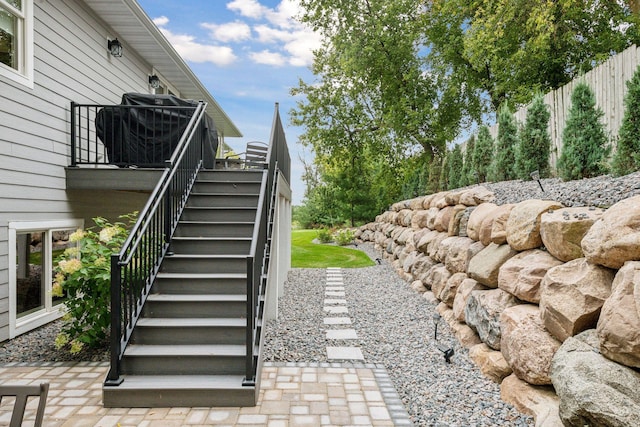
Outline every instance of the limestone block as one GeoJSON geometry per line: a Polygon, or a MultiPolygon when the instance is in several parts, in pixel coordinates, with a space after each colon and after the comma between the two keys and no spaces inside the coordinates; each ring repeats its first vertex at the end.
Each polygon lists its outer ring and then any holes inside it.
{"type": "Polygon", "coordinates": [[[491,215],[497,209],[497,205],[490,203],[481,203],[470,215],[469,220],[467,226],[467,236],[476,241],[480,241],[480,231],[483,220],[491,215]]]}
{"type": "Polygon", "coordinates": [[[519,304],[518,300],[513,296],[499,289],[493,289],[489,290],[473,290],[468,298],[465,308],[465,319],[467,324],[477,332],[482,341],[495,350],[500,350],[500,341],[501,337],[500,326],[500,314],[507,308],[519,304]]]}
{"type": "Polygon", "coordinates": [[[466,206],[460,204],[453,206],[451,217],[449,222],[447,231],[449,236],[458,236],[460,231],[460,221],[464,212],[467,208],[466,206]]]}
{"type": "Polygon", "coordinates": [[[540,234],[540,229],[541,215],[551,209],[554,210],[564,207],[560,203],[553,201],[531,199],[519,203],[512,209],[506,224],[506,237],[509,244],[514,250],[521,251],[536,248],[542,246],[542,240],[540,234]]]}
{"type": "Polygon", "coordinates": [[[478,367],[484,376],[497,383],[500,384],[504,378],[511,374],[512,370],[500,351],[493,350],[484,343],[481,343],[474,346],[469,349],[469,356],[478,367]]]}
{"type": "Polygon", "coordinates": [[[556,392],[560,398],[560,416],[565,426],[582,427],[586,425],[595,426],[640,427],[640,373],[630,368],[609,360],[598,353],[599,341],[595,330],[588,330],[566,340],[553,358],[551,369],[551,378],[556,392]]]}
{"type": "Polygon", "coordinates": [[[585,256],[589,261],[606,267],[618,269],[622,267],[627,260],[640,260],[640,196],[636,196],[621,201],[615,204],[606,211],[599,220],[594,223],[582,240],[582,249],[585,256]]]}
{"type": "Polygon", "coordinates": [[[465,322],[465,309],[468,298],[473,290],[485,290],[487,289],[483,284],[478,283],[475,279],[467,278],[462,281],[458,287],[454,300],[453,307],[453,312],[454,316],[457,320],[461,322],[465,322]]]}
{"type": "Polygon", "coordinates": [[[427,230],[420,238],[416,246],[417,250],[423,253],[427,254],[429,245],[440,233],[434,230],[427,230]]]}
{"type": "Polygon", "coordinates": [[[543,278],[549,269],[563,263],[546,252],[538,249],[532,249],[520,253],[509,259],[500,267],[498,277],[498,287],[512,294],[521,300],[537,304],[540,302],[540,284],[543,278]]]}
{"type": "Polygon", "coordinates": [[[445,263],[448,256],[451,245],[456,242],[457,237],[449,237],[447,233],[445,238],[439,243],[435,257],[435,259],[439,262],[445,263]]]}
{"type": "Polygon", "coordinates": [[[576,207],[574,208],[564,208],[548,212],[542,214],[541,221],[540,232],[543,244],[550,254],[559,259],[566,262],[575,259],[583,257],[581,242],[587,232],[596,220],[600,219],[604,211],[603,209],[592,207],[576,207]]]}
{"type": "Polygon", "coordinates": [[[411,270],[412,275],[415,280],[423,280],[425,276],[429,269],[437,263],[433,259],[420,252],[415,261],[411,270]]]}
{"type": "Polygon", "coordinates": [[[490,191],[486,188],[482,186],[476,186],[464,191],[463,191],[460,197],[459,203],[468,206],[474,206],[479,205],[483,203],[490,203],[495,202],[495,197],[494,193],[490,191]]]}
{"type": "Polygon", "coordinates": [[[492,216],[493,220],[491,232],[491,241],[499,245],[507,243],[506,236],[506,224],[512,210],[515,206],[515,204],[505,204],[498,207],[492,216]]]}
{"type": "Polygon", "coordinates": [[[614,277],[613,271],[597,265],[589,263],[585,258],[580,258],[550,269],[542,280],[540,306],[542,319],[548,331],[562,342],[569,337],[587,329],[595,328],[599,317],[602,306],[611,293],[611,288],[614,277]]]}
{"type": "Polygon", "coordinates": [[[418,211],[414,211],[411,222],[411,228],[416,229],[422,229],[427,227],[427,223],[428,211],[426,210],[416,210],[418,211]]]}
{"type": "Polygon", "coordinates": [[[430,290],[431,289],[436,297],[441,290],[443,280],[446,283],[451,274],[442,263],[435,265],[429,269],[422,280],[424,285],[430,290]],[[433,289],[434,284],[436,284],[436,290],[433,289]]]}
{"type": "Polygon", "coordinates": [[[501,326],[501,343],[500,350],[518,378],[534,385],[546,385],[551,384],[550,373],[551,360],[561,343],[546,331],[540,317],[540,311],[538,306],[530,304],[522,304],[506,308],[502,313],[500,318],[501,326]]]}
{"type": "Polygon", "coordinates": [[[445,303],[447,306],[452,307],[457,290],[460,285],[467,277],[466,273],[456,273],[451,275],[440,292],[440,293],[436,295],[438,299],[445,303]]]}
{"type": "Polygon", "coordinates": [[[444,232],[448,233],[449,223],[453,214],[454,210],[454,206],[446,206],[440,210],[435,219],[434,226],[437,231],[444,232]]]}
{"type": "Polygon", "coordinates": [[[640,368],[640,261],[628,261],[617,273],[612,285],[612,294],[604,303],[597,326],[597,331],[600,342],[600,351],[606,357],[619,363],[636,368],[640,368]]]}
{"type": "Polygon", "coordinates": [[[438,260],[438,256],[437,255],[441,242],[445,239],[449,237],[447,233],[442,232],[438,232],[438,234],[429,244],[427,248],[427,254],[436,260],[438,260]]]}
{"type": "Polygon", "coordinates": [[[471,258],[484,248],[482,244],[467,237],[450,237],[451,240],[449,245],[445,263],[448,269],[453,272],[466,272],[471,258]]]}
{"type": "Polygon", "coordinates": [[[505,377],[500,386],[500,394],[502,400],[512,405],[519,411],[523,413],[534,417],[536,427],[564,427],[559,416],[559,399],[551,386],[533,386],[519,379],[515,374],[505,377]]]}
{"type": "Polygon", "coordinates": [[[497,245],[493,243],[483,249],[470,259],[467,273],[470,277],[487,286],[493,288],[498,288],[498,276],[500,267],[508,260],[517,254],[509,245],[497,245]]]}

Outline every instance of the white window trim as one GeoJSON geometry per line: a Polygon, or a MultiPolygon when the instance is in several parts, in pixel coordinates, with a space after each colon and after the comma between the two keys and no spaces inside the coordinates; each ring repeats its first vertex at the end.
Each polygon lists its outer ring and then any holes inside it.
{"type": "Polygon", "coordinates": [[[0,63],[0,76],[8,79],[33,89],[34,87],[34,23],[33,0],[22,0],[24,13],[23,21],[24,23],[21,29],[18,42],[19,56],[20,63],[17,70],[0,63]]]}
{"type": "Polygon", "coordinates": [[[45,232],[47,237],[47,256],[43,257],[46,288],[46,293],[50,295],[52,281],[51,272],[53,267],[51,258],[49,254],[51,250],[50,245],[50,231],[60,229],[83,228],[84,224],[83,220],[56,220],[58,221],[28,222],[9,222],[9,327],[9,335],[10,339],[62,317],[66,310],[64,303],[55,307],[51,306],[51,299],[47,297],[45,308],[17,320],[17,275],[15,262],[16,256],[16,242],[18,232],[27,231],[45,232]]]}

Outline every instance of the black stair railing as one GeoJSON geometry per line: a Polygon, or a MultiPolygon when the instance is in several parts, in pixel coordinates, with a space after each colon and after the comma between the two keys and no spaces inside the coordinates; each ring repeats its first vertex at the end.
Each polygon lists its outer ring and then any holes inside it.
{"type": "Polygon", "coordinates": [[[122,382],[120,365],[124,350],[130,338],[152,284],[159,271],[161,263],[169,248],[170,242],[198,172],[203,163],[204,147],[204,138],[206,127],[205,113],[206,103],[200,102],[196,108],[170,159],[166,161],[165,170],[129,235],[120,252],[111,256],[111,363],[105,386],[115,386],[122,382]]]}
{"type": "Polygon", "coordinates": [[[282,124],[280,118],[278,104],[276,104],[266,164],[267,172],[263,177],[260,196],[258,202],[256,217],[250,252],[247,258],[247,317],[245,375],[243,386],[255,386],[261,347],[264,337],[264,329],[262,325],[268,277],[269,262],[271,255],[271,244],[275,210],[278,199],[277,194],[277,184],[280,177],[288,183],[290,179],[290,157],[282,124]]]}

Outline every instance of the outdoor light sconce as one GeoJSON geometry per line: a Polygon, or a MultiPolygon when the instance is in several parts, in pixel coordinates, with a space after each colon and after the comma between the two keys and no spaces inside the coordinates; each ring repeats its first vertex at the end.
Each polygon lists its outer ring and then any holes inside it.
{"type": "Polygon", "coordinates": [[[156,89],[160,87],[160,79],[156,76],[158,75],[151,75],[150,77],[149,75],[148,81],[151,88],[156,89]]]}
{"type": "Polygon", "coordinates": [[[540,187],[542,192],[544,192],[544,189],[540,181],[540,179],[539,170],[534,170],[530,175],[532,179],[537,181],[540,187]]]}
{"type": "Polygon", "coordinates": [[[451,359],[454,355],[454,348],[448,347],[438,344],[437,335],[438,322],[441,316],[437,312],[433,314],[434,326],[434,339],[438,350],[442,352],[444,356],[446,363],[451,363],[451,359]]]}
{"type": "Polygon", "coordinates": [[[122,45],[118,40],[117,38],[116,38],[112,40],[108,40],[108,49],[111,55],[115,57],[122,57],[122,49],[123,51],[122,45]]]}

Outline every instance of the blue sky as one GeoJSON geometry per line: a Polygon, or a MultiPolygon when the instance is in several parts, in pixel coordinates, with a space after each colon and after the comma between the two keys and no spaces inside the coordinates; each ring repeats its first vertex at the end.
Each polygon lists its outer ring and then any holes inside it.
{"type": "Polygon", "coordinates": [[[258,140],[267,142],[269,138],[275,103],[278,102],[292,160],[292,172],[293,204],[300,204],[305,189],[301,180],[302,170],[301,156],[307,160],[311,160],[311,154],[304,151],[297,139],[303,130],[289,125],[289,110],[295,106],[295,99],[289,95],[289,90],[297,85],[299,78],[309,83],[314,79],[309,69],[312,59],[312,49],[319,45],[319,38],[292,18],[300,12],[296,0],[137,0],[141,6],[185,60],[243,134],[244,138],[227,138],[226,142],[238,151],[242,151],[247,141],[258,140]]]}

